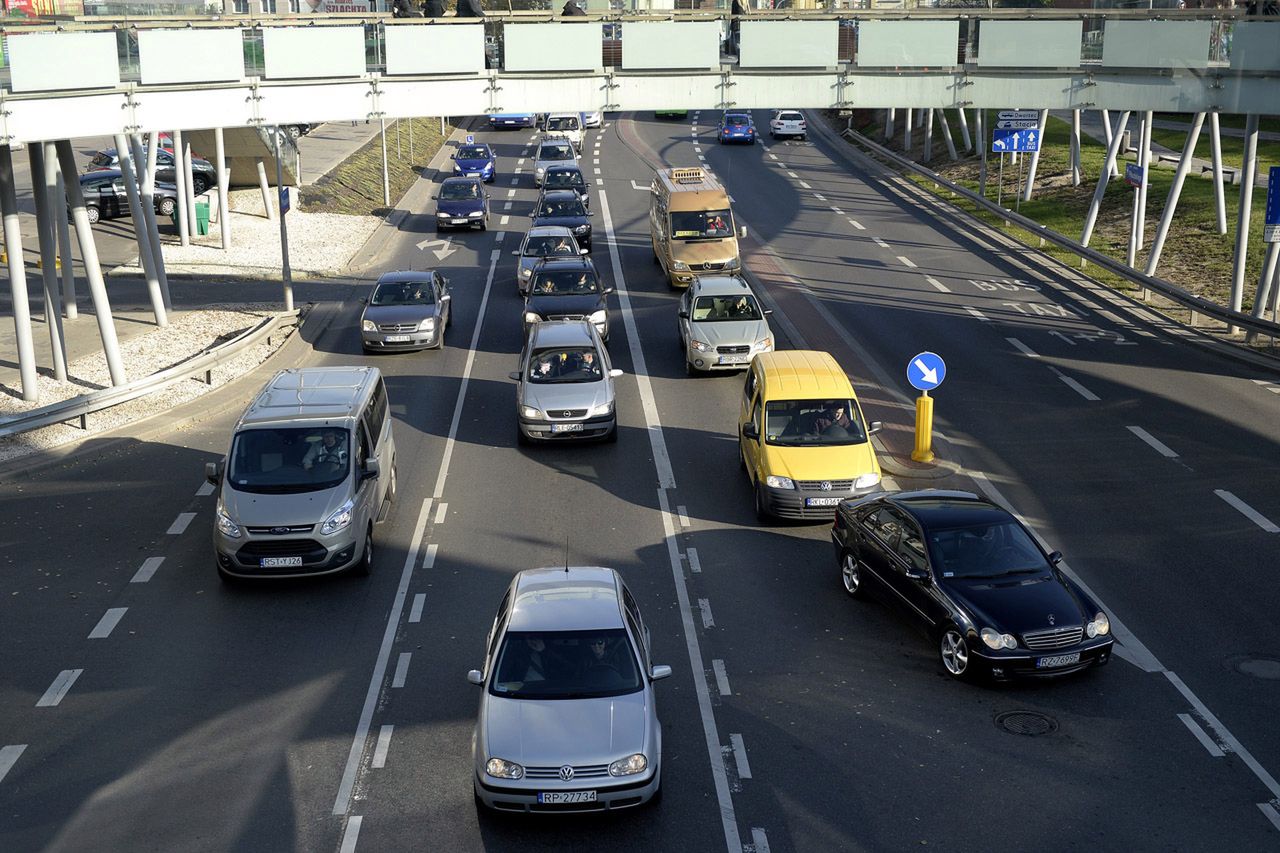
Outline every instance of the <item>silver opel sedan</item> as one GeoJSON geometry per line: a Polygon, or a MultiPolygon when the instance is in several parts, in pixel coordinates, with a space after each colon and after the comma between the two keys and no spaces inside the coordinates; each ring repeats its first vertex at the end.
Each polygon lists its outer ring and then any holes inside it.
{"type": "Polygon", "coordinates": [[[611,443],[618,439],[614,380],[623,374],[623,370],[613,368],[599,332],[590,320],[543,320],[531,325],[518,370],[508,375],[517,382],[518,443],[524,445],[536,441],[555,441],[598,438],[611,443]]]}
{"type": "Polygon", "coordinates": [[[656,711],[652,683],[671,674],[670,666],[650,664],[650,637],[635,601],[617,572],[607,567],[563,567],[521,571],[504,595],[486,642],[484,669],[468,672],[468,681],[484,688],[473,738],[475,801],[495,810],[538,813],[603,811],[641,805],[655,798],[660,791],[662,730],[656,711]]]}
{"type": "Polygon", "coordinates": [[[379,277],[361,315],[362,346],[365,353],[381,351],[411,350],[427,348],[443,348],[445,331],[449,324],[451,299],[447,279],[437,271],[410,270],[385,273],[379,277]]]}

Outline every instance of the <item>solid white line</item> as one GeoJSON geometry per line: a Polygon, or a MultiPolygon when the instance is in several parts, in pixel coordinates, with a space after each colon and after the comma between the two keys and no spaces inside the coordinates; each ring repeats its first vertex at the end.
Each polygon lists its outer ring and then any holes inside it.
{"type": "MultiPolygon", "coordinates": [[[[365,749],[374,711],[383,686],[391,649],[396,635],[423,534],[427,524],[430,501],[426,500],[423,505],[416,523],[402,570],[402,575],[375,664],[362,711],[333,808],[333,815],[345,814],[349,806],[361,759],[365,749]]],[[[353,817],[347,827],[350,834],[352,824],[358,821],[359,817],[353,817]]],[[[354,849],[354,836],[350,843],[354,849]]],[[[347,842],[344,838],[344,850],[347,842]]]]}
{"type": "Polygon", "coordinates": [[[1224,726],[1174,672],[1165,670],[1165,676],[1192,705],[1202,719],[1214,730],[1220,743],[1229,751],[1239,756],[1258,778],[1276,798],[1280,798],[1280,784],[1224,726]]]}
{"type": "Polygon", "coordinates": [[[197,514],[193,512],[185,512],[179,514],[166,532],[169,535],[179,535],[183,533],[197,514]]]}
{"type": "Polygon", "coordinates": [[[380,769],[385,767],[386,759],[394,726],[390,725],[383,725],[380,728],[371,765],[373,769],[380,769]]]}
{"type": "Polygon", "coordinates": [[[0,749],[0,781],[2,781],[24,751],[27,747],[26,743],[17,745],[6,745],[0,749]]]}
{"type": "Polygon", "coordinates": [[[1019,340],[1015,338],[1010,337],[1005,339],[1018,350],[1028,357],[1035,358],[1039,358],[1039,355],[1029,347],[1019,340]]]}
{"type": "Polygon", "coordinates": [[[691,572],[696,573],[701,573],[701,568],[699,556],[696,548],[691,547],[686,550],[687,558],[689,562],[691,572]]]}
{"type": "Polygon", "coordinates": [[[213,484],[206,481],[200,486],[195,494],[198,497],[208,496],[213,493],[214,489],[213,484]]]}
{"type": "Polygon", "coordinates": [[[1168,458],[1178,458],[1178,454],[1162,442],[1155,438],[1143,428],[1136,426],[1127,426],[1127,429],[1162,455],[1168,458]]]}
{"type": "Polygon", "coordinates": [[[394,688],[402,688],[405,683],[408,668],[412,654],[409,652],[404,652],[399,655],[391,686],[394,688]]]}
{"type": "Polygon", "coordinates": [[[979,320],[985,322],[989,322],[989,318],[976,309],[969,306],[964,306],[964,309],[979,320]]]}
{"type": "Polygon", "coordinates": [[[103,639],[108,638],[110,634],[126,613],[128,608],[122,607],[108,609],[88,636],[88,639],[103,639]]]}
{"type": "Polygon", "coordinates": [[[438,543],[430,543],[427,547],[421,568],[426,569],[433,569],[438,550],[438,543]]]}
{"type": "Polygon", "coordinates": [[[143,563],[131,580],[131,583],[144,583],[149,581],[166,558],[162,557],[148,557],[143,563]]]}
{"type": "Polygon", "coordinates": [[[1280,830],[1280,814],[1272,803],[1258,803],[1258,807],[1277,830],[1280,830]]]}
{"type": "Polygon", "coordinates": [[[729,735],[735,760],[738,770],[738,775],[740,779],[747,779],[752,778],[751,772],[742,735],[734,733],[729,735]]]}
{"type": "Polygon", "coordinates": [[[425,593],[415,594],[408,622],[411,623],[416,623],[420,622],[425,601],[425,593]]]}
{"type": "Polygon", "coordinates": [[[931,276],[926,276],[926,281],[942,293],[951,293],[950,289],[935,278],[931,276]]]}
{"type": "Polygon", "coordinates": [[[713,671],[717,686],[717,689],[721,697],[732,695],[724,662],[719,659],[714,659],[712,662],[713,671]]]}
{"type": "MultiPolygon", "coordinates": [[[[438,505],[435,516],[434,524],[439,525],[444,523],[446,517],[448,504],[446,502],[442,502],[438,505]]],[[[438,491],[437,494],[442,493],[438,491]]]]}
{"type": "Polygon", "coordinates": [[[714,627],[714,621],[710,606],[708,599],[703,598],[698,601],[699,608],[701,612],[701,617],[704,628],[709,628],[714,627]]]}
{"type": "Polygon", "coordinates": [[[799,181],[799,186],[807,190],[812,188],[807,182],[803,181],[799,181]]]}
{"type": "Polygon", "coordinates": [[[355,853],[357,841],[362,822],[362,816],[352,816],[349,820],[345,829],[341,846],[340,853],[355,853]]]}
{"type": "Polygon", "coordinates": [[[883,238],[875,237],[873,239],[876,244],[882,248],[887,249],[889,248],[889,244],[882,239],[883,238]]]}
{"type": "Polygon", "coordinates": [[[680,518],[681,526],[687,528],[691,526],[689,517],[687,513],[687,508],[683,505],[677,505],[677,514],[680,518]]]}
{"type": "Polygon", "coordinates": [[[1280,532],[1280,528],[1239,498],[1229,491],[1219,489],[1214,491],[1216,495],[1233,507],[1266,532],[1271,533],[1280,532]]]}
{"type": "Polygon", "coordinates": [[[1059,379],[1078,393],[1085,399],[1089,401],[1099,401],[1100,399],[1097,395],[1090,391],[1076,380],[1058,372],[1059,379]]]}
{"type": "Polygon", "coordinates": [[[817,200],[822,201],[827,201],[825,197],[818,193],[814,193],[814,196],[817,200]]]}
{"type": "Polygon", "coordinates": [[[51,685],[37,702],[35,707],[53,707],[58,705],[69,691],[71,687],[82,673],[84,669],[75,669],[61,671],[51,685]]]}
{"type": "Polygon", "coordinates": [[[864,226],[859,222],[850,218],[849,223],[853,226],[858,230],[866,230],[864,226]]]}
{"type": "Polygon", "coordinates": [[[503,215],[500,221],[500,225],[506,225],[509,223],[510,217],[509,215],[503,215]]]}
{"type": "Polygon", "coordinates": [[[1191,732],[1211,756],[1216,757],[1224,757],[1225,754],[1221,748],[1209,738],[1202,728],[1190,715],[1180,712],[1177,716],[1191,732]]]}
{"type": "Polygon", "coordinates": [[[753,827],[751,831],[754,849],[755,853],[771,853],[767,837],[764,828],[753,827]]]}
{"type": "Polygon", "coordinates": [[[897,259],[905,265],[911,268],[915,268],[918,266],[908,258],[904,256],[897,256],[897,259]]]}

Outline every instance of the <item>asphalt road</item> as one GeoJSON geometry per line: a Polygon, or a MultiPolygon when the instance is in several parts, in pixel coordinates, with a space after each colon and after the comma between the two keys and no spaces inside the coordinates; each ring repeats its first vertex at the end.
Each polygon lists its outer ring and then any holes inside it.
{"type": "Polygon", "coordinates": [[[1275,377],[1221,357],[1125,310],[1028,253],[1010,251],[964,219],[934,217],[912,194],[844,155],[830,138],[727,149],[713,144],[706,123],[615,118],[587,140],[598,268],[617,288],[610,347],[620,379],[618,445],[517,449],[512,381],[520,325],[511,254],[534,201],[528,132],[479,133],[500,155],[492,232],[436,236],[430,209],[406,218],[374,267],[440,266],[451,279],[455,314],[444,351],[384,357],[360,356],[351,297],[300,364],[375,363],[387,374],[398,448],[400,499],[381,528],[374,576],[227,589],[216,580],[209,541],[214,499],[202,490],[202,465],[224,452],[230,425],[266,371],[218,393],[195,426],[129,441],[99,441],[66,463],[0,481],[5,577],[0,599],[0,848],[8,850],[754,849],[1265,849],[1278,839],[1264,804],[1280,795],[1267,771],[1280,763],[1272,568],[1276,537],[1238,507],[1277,520],[1275,377]],[[1005,496],[1106,604],[1125,648],[1109,668],[1052,683],[977,688],[948,681],[925,639],[883,605],[845,598],[824,526],[760,526],[733,456],[740,376],[685,377],[675,335],[675,298],[650,260],[646,222],[651,162],[694,166],[701,158],[727,185],[750,234],[747,263],[770,302],[783,344],[831,348],[854,379],[870,417],[885,421],[885,456],[910,450],[910,414],[902,372],[908,357],[925,348],[945,355],[950,372],[936,396],[940,452],[975,476],[895,477],[897,485],[984,488],[1005,496]],[[614,566],[626,577],[653,632],[655,658],[676,673],[656,686],[664,734],[664,799],[658,806],[607,818],[515,820],[476,813],[470,798],[470,738],[478,698],[464,673],[478,664],[494,608],[514,571],[564,561],[614,566]],[[1039,738],[1008,734],[993,723],[1007,710],[1047,714],[1057,731],[1039,738]],[[108,633],[100,621],[127,608],[108,633]]]}

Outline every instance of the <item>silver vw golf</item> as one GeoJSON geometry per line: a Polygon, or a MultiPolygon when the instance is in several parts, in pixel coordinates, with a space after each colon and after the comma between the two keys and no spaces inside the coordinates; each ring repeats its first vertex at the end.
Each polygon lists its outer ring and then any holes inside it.
{"type": "Polygon", "coordinates": [[[473,738],[474,791],[477,802],[492,809],[519,812],[602,811],[640,805],[653,799],[660,791],[662,730],[656,711],[652,682],[671,675],[671,667],[651,664],[649,635],[634,599],[617,572],[607,567],[567,567],[524,570],[516,576],[502,599],[487,639],[484,669],[469,671],[468,681],[484,688],[473,738]]]}

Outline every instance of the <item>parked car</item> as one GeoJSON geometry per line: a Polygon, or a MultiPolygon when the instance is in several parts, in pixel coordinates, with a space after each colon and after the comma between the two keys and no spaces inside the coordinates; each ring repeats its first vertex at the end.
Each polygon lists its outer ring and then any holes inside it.
{"type": "Polygon", "coordinates": [[[475,227],[482,231],[487,229],[489,213],[489,196],[480,179],[467,177],[450,177],[443,180],[438,194],[432,196],[437,200],[436,231],[448,228],[470,228],[475,227]]]}
{"type": "Polygon", "coordinates": [[[617,438],[614,381],[623,371],[613,369],[604,343],[595,325],[588,321],[563,319],[536,323],[529,328],[517,371],[509,374],[517,383],[518,444],[527,444],[532,441],[600,438],[613,443],[617,438]]]}
{"type": "Polygon", "coordinates": [[[593,262],[587,258],[545,258],[535,266],[523,312],[524,331],[527,333],[530,326],[543,321],[563,319],[588,320],[595,326],[602,339],[607,342],[609,335],[608,313],[606,296],[614,288],[603,286],[593,262]]]}
{"type": "Polygon", "coordinates": [[[773,312],[762,308],[746,281],[738,275],[708,275],[695,277],[691,285],[682,295],[678,309],[679,334],[688,374],[708,370],[741,370],[759,353],[773,351],[774,339],[766,317],[773,312]]]}
{"type": "Polygon", "coordinates": [[[447,279],[436,270],[386,272],[380,276],[365,303],[360,322],[362,347],[365,352],[443,348],[446,330],[451,318],[451,297],[447,279]]]}
{"type": "MultiPolygon", "coordinates": [[[[131,216],[126,187],[122,174],[119,170],[104,169],[86,173],[78,177],[90,224],[96,223],[101,219],[131,216]]],[[[153,195],[154,209],[158,215],[169,217],[176,209],[178,197],[177,188],[173,184],[157,181],[154,186],[153,195]]]]}
{"type": "Polygon", "coordinates": [[[720,143],[740,142],[750,144],[755,144],[757,134],[752,117],[746,113],[724,113],[717,136],[720,143]]]}
{"type": "Polygon", "coordinates": [[[599,128],[602,123],[602,111],[595,111],[581,112],[582,124],[583,128],[599,128]]]}
{"type": "Polygon", "coordinates": [[[590,205],[589,185],[579,166],[571,164],[549,166],[544,174],[542,187],[544,193],[550,190],[563,189],[570,189],[577,193],[585,206],[589,209],[590,205]]]}
{"type": "Polygon", "coordinates": [[[539,141],[534,163],[534,178],[536,186],[541,186],[547,169],[554,165],[578,165],[578,154],[572,142],[564,137],[546,136],[539,141]]]}
{"type": "Polygon", "coordinates": [[[489,116],[489,124],[492,129],[534,128],[536,121],[536,115],[529,113],[502,113],[489,116]]]}
{"type": "Polygon", "coordinates": [[[657,713],[653,682],[671,676],[671,666],[653,664],[651,638],[634,598],[617,572],[604,566],[524,570],[514,578],[503,597],[486,641],[483,669],[468,672],[468,682],[483,688],[473,740],[473,785],[476,802],[495,810],[526,812],[604,811],[641,805],[659,796],[662,775],[662,726],[657,713]]]}
{"type": "MultiPolygon", "coordinates": [[[[194,194],[199,195],[217,183],[216,168],[209,161],[192,156],[192,170],[194,194]]],[[[157,151],[156,170],[156,180],[164,183],[175,184],[176,180],[175,156],[171,150],[160,147],[157,151]]],[[[96,153],[86,168],[87,172],[106,170],[120,170],[119,155],[115,148],[107,148],[96,153]]],[[[144,156],[148,153],[144,147],[144,156]]]]}
{"type": "Polygon", "coordinates": [[[802,139],[807,139],[807,123],[803,114],[795,110],[776,110],[770,122],[770,133],[773,138],[785,136],[798,136],[802,139]]]}
{"type": "Polygon", "coordinates": [[[580,196],[574,190],[548,190],[544,188],[532,217],[533,225],[556,225],[566,227],[570,229],[581,247],[591,251],[592,229],[589,219],[592,214],[584,205],[580,196]]]}
{"type": "Polygon", "coordinates": [[[987,674],[997,679],[1057,676],[1108,663],[1113,645],[1108,616],[1084,590],[1061,570],[1062,553],[1046,553],[1013,513],[972,493],[927,490],[881,494],[840,504],[831,534],[844,591],[855,598],[872,589],[928,632],[945,672],[960,680],[987,674]]]}
{"type": "Polygon", "coordinates": [[[487,144],[468,144],[460,147],[452,158],[454,162],[453,169],[454,176],[479,177],[488,184],[494,180],[496,169],[496,157],[491,147],[487,144]]]}
{"type": "Polygon", "coordinates": [[[575,257],[587,254],[587,250],[580,248],[569,229],[562,226],[533,226],[525,235],[519,249],[512,252],[519,257],[516,273],[517,290],[520,296],[527,296],[534,266],[545,257],[575,257]]]}

